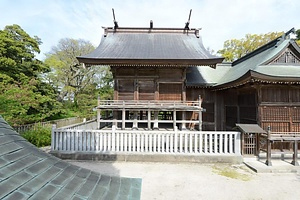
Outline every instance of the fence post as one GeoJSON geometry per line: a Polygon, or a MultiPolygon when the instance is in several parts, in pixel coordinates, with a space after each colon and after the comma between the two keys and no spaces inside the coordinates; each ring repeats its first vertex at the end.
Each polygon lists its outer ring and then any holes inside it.
{"type": "Polygon", "coordinates": [[[98,106],[97,111],[97,129],[99,130],[101,127],[101,123],[100,125],[101,121],[100,123],[101,119],[101,110],[99,108],[101,101],[100,96],[98,96],[97,105],[98,106]]]}
{"type": "Polygon", "coordinates": [[[178,129],[176,125],[175,127],[175,131],[174,129],[175,133],[175,134],[174,138],[175,136],[174,141],[174,153],[178,153],[179,152],[178,149],[178,129]]]}
{"type": "Polygon", "coordinates": [[[114,152],[115,150],[115,145],[116,147],[115,143],[116,139],[115,137],[116,133],[116,127],[114,124],[112,127],[112,143],[111,141],[112,145],[111,143],[112,147],[112,151],[114,152]]]}
{"type": "Polygon", "coordinates": [[[235,136],[235,142],[234,146],[235,150],[235,154],[240,155],[241,155],[241,133],[239,132],[237,132],[235,136]]]}
{"type": "Polygon", "coordinates": [[[55,139],[55,134],[56,124],[54,124],[52,125],[51,136],[51,151],[54,151],[55,147],[56,137],[55,139]]]}

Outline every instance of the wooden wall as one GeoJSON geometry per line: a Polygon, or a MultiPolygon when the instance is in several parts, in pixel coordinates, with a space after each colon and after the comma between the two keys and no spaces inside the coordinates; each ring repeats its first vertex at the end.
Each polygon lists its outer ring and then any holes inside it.
{"type": "Polygon", "coordinates": [[[167,67],[163,68],[155,67],[129,67],[123,66],[121,67],[112,67],[111,70],[112,70],[115,84],[114,89],[115,90],[114,95],[114,100],[160,100],[181,101],[185,101],[186,97],[185,88],[185,82],[186,78],[185,74],[186,68],[184,67],[167,67]]]}
{"type": "Polygon", "coordinates": [[[272,85],[270,86],[262,86],[258,89],[259,97],[259,118],[260,124],[265,130],[270,125],[271,131],[280,132],[295,132],[300,131],[300,86],[288,86],[272,85]]]}
{"type": "Polygon", "coordinates": [[[222,91],[220,91],[224,97],[224,126],[226,130],[232,130],[236,125],[236,123],[253,124],[257,123],[257,94],[256,89],[250,86],[249,87],[247,86],[248,87],[239,88],[235,88],[222,91]]]}
{"type": "MultiPolygon", "coordinates": [[[[217,103],[219,102],[216,97],[217,97],[216,92],[209,90],[211,89],[205,88],[200,88],[190,87],[192,88],[187,88],[186,95],[187,93],[187,101],[198,101],[199,99],[199,95],[201,95],[202,100],[203,98],[202,106],[205,110],[202,115],[203,122],[203,126],[202,129],[205,130],[221,130],[221,124],[216,122],[221,119],[218,118],[218,114],[217,103]]],[[[191,119],[194,117],[199,117],[191,114],[193,113],[188,113],[187,115],[187,119],[191,119]]]]}

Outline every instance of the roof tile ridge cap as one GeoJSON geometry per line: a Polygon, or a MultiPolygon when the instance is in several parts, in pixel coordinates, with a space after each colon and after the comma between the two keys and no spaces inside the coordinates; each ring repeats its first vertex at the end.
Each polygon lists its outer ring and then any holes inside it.
{"type": "Polygon", "coordinates": [[[190,29],[178,28],[157,28],[139,27],[123,27],[115,29],[111,28],[113,27],[109,27],[105,29],[106,31],[106,33],[184,33],[195,34],[201,29],[194,28],[190,29]]]}

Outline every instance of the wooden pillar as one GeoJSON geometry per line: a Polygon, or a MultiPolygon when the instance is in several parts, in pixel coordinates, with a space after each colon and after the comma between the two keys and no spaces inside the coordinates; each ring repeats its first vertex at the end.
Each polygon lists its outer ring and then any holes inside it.
{"type": "Polygon", "coordinates": [[[101,124],[101,111],[99,107],[100,105],[100,99],[101,101],[100,96],[98,96],[97,104],[98,108],[97,109],[97,129],[100,129],[101,125],[100,122],[101,124]]]}
{"type": "Polygon", "coordinates": [[[298,160],[298,140],[295,139],[294,141],[293,150],[294,151],[293,155],[293,159],[292,164],[295,166],[299,166],[299,164],[297,160],[298,160]]]}
{"type": "Polygon", "coordinates": [[[125,128],[126,122],[125,123],[126,117],[126,112],[124,107],[122,110],[122,130],[126,129],[125,128]]]}
{"type": "MultiPolygon", "coordinates": [[[[182,111],[182,120],[185,121],[186,119],[186,111],[182,111]]],[[[186,124],[184,121],[182,124],[182,130],[186,130],[186,124]]]]}
{"type": "Polygon", "coordinates": [[[147,114],[147,121],[148,125],[146,126],[148,126],[148,130],[152,129],[151,128],[151,111],[152,110],[148,109],[147,114]]]}
{"type": "Polygon", "coordinates": [[[175,132],[176,127],[175,129],[176,125],[176,109],[174,109],[173,112],[173,129],[175,132]]]}
{"type": "Polygon", "coordinates": [[[187,68],[185,68],[183,69],[182,80],[182,101],[185,102],[186,102],[186,74],[187,68]]]}
{"type": "Polygon", "coordinates": [[[267,156],[266,165],[268,166],[272,166],[271,157],[271,142],[270,138],[271,140],[271,135],[270,126],[268,126],[267,135],[267,156]]]}
{"type": "Polygon", "coordinates": [[[118,127],[117,124],[118,112],[117,111],[113,111],[113,125],[117,128],[118,127]]]}
{"type": "Polygon", "coordinates": [[[260,147],[261,149],[260,144],[260,139],[261,133],[257,133],[255,134],[256,136],[256,150],[255,155],[259,157],[258,158],[259,160],[260,147]]]}
{"type": "Polygon", "coordinates": [[[200,94],[199,97],[199,110],[200,108],[198,117],[199,119],[199,131],[202,131],[202,99],[200,94]]]}
{"type": "Polygon", "coordinates": [[[134,117],[132,129],[133,129],[137,130],[138,128],[138,111],[134,111],[134,117]]]}
{"type": "Polygon", "coordinates": [[[153,129],[157,129],[155,130],[159,129],[158,124],[158,111],[154,111],[154,125],[153,129]]]}

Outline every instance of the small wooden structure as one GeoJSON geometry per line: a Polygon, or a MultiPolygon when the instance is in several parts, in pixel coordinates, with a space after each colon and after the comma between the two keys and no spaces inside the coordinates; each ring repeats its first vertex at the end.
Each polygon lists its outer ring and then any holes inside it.
{"type": "Polygon", "coordinates": [[[298,132],[271,132],[270,127],[269,128],[267,134],[262,134],[262,136],[260,136],[266,140],[266,149],[261,149],[264,150],[267,154],[267,158],[266,163],[268,166],[272,166],[271,155],[275,153],[278,154],[278,153],[282,155],[287,154],[293,154],[293,159],[291,163],[292,164],[296,166],[299,166],[298,159],[298,144],[300,140],[300,133],[298,132]],[[292,151],[287,151],[281,148],[279,151],[276,151],[272,150],[271,144],[278,143],[282,145],[282,144],[286,142],[294,144],[293,145],[292,151]]]}
{"type": "Polygon", "coordinates": [[[241,131],[242,135],[241,136],[241,151],[242,155],[257,155],[258,157],[260,150],[260,138],[262,134],[264,134],[268,133],[256,124],[236,124],[237,128],[241,131]]]}

